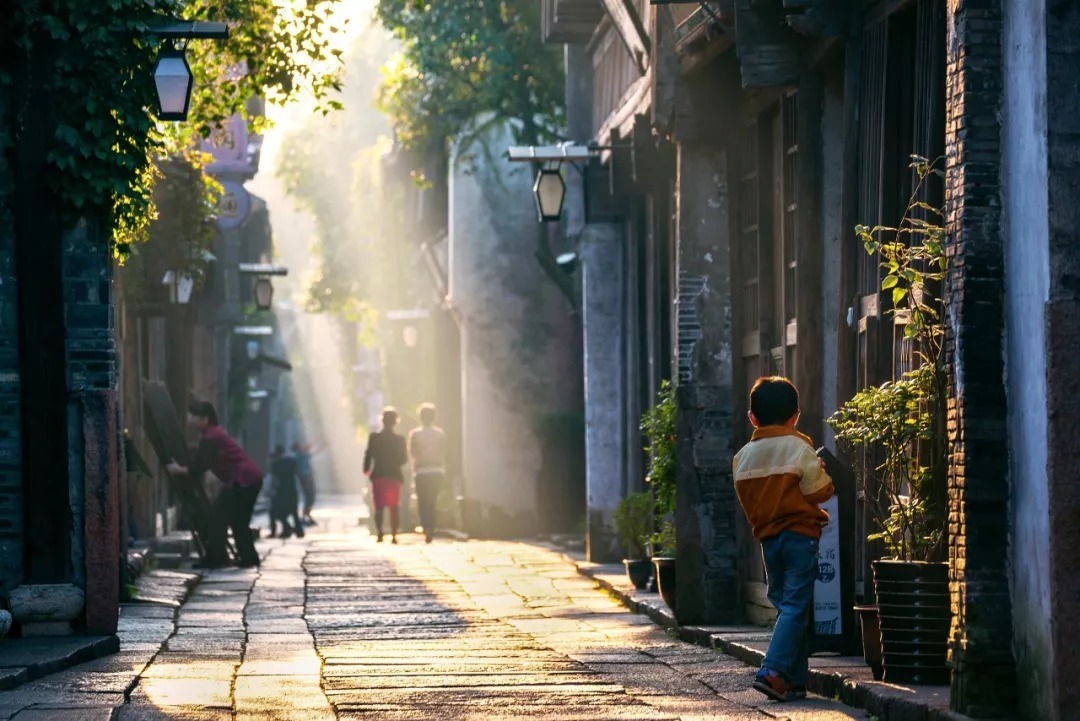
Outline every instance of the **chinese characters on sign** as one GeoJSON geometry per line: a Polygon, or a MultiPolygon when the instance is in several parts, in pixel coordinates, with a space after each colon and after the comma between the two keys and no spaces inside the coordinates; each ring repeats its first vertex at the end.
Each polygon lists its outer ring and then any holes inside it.
{"type": "Polygon", "coordinates": [[[841,607],[839,510],[839,499],[835,496],[820,506],[830,515],[830,521],[823,530],[819,545],[819,571],[814,590],[814,613],[815,633],[821,636],[842,634],[841,607]]]}

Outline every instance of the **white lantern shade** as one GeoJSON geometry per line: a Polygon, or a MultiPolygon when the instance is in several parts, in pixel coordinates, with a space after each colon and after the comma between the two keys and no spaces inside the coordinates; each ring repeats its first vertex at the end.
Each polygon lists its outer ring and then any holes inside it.
{"type": "Polygon", "coordinates": [[[411,324],[403,328],[403,340],[406,347],[413,348],[417,345],[419,332],[417,328],[411,324]]]}
{"type": "Polygon", "coordinates": [[[561,217],[566,189],[565,184],[558,169],[542,168],[538,173],[534,187],[534,195],[540,222],[551,222],[558,221],[561,217]]]}
{"type": "Polygon", "coordinates": [[[254,291],[256,307],[260,310],[271,310],[273,299],[273,287],[270,279],[264,277],[257,280],[254,286],[254,291]]]}
{"type": "Polygon", "coordinates": [[[193,83],[193,75],[183,52],[171,49],[162,51],[157,60],[153,73],[159,108],[159,119],[169,121],[182,121],[187,119],[188,112],[193,83]]]}

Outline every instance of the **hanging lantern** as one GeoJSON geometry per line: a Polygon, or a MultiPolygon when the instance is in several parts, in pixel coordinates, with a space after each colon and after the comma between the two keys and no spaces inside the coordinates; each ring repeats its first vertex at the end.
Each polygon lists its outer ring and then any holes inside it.
{"type": "Polygon", "coordinates": [[[193,85],[193,74],[182,50],[164,49],[160,54],[155,64],[153,74],[159,109],[158,118],[167,121],[183,121],[187,120],[193,85]]]}
{"type": "Polygon", "coordinates": [[[266,311],[272,309],[273,295],[273,287],[269,278],[263,277],[257,280],[254,285],[254,291],[256,307],[260,310],[266,311]]]}
{"type": "Polygon", "coordinates": [[[541,168],[538,172],[534,186],[534,196],[540,222],[554,222],[560,220],[566,192],[566,187],[558,168],[541,168]]]}

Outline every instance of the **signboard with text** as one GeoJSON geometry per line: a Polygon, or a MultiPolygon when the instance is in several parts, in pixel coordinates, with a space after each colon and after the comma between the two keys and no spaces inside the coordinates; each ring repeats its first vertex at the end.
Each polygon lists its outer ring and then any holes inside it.
{"type": "Polygon", "coordinates": [[[816,636],[842,635],[843,629],[841,614],[841,583],[840,558],[839,499],[835,496],[820,506],[830,515],[830,521],[823,530],[819,544],[818,557],[818,575],[814,591],[814,627],[816,636]]]}

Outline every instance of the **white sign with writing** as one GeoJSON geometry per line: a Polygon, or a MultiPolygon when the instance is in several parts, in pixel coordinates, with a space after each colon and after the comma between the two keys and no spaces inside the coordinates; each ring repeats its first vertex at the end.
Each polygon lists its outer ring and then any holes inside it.
{"type": "Polygon", "coordinates": [[[839,503],[836,495],[819,506],[829,514],[830,520],[823,530],[819,545],[819,571],[814,590],[814,619],[816,636],[842,635],[841,606],[840,549],[839,518],[839,503]]]}

